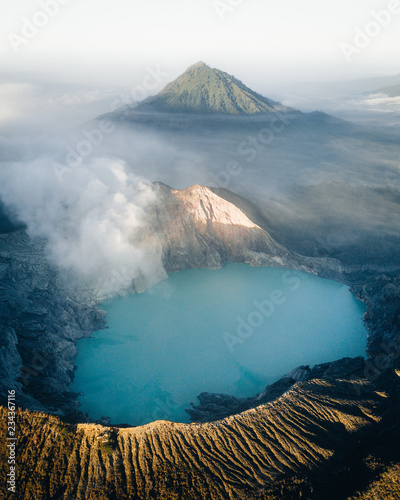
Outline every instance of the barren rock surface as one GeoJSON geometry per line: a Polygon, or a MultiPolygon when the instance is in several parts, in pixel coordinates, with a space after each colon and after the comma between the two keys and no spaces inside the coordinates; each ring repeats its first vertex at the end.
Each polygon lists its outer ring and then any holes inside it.
{"type": "Polygon", "coordinates": [[[82,424],[70,429],[47,415],[28,412],[19,412],[18,425],[23,435],[23,444],[20,448],[18,480],[26,489],[19,498],[34,498],[38,500],[50,498],[73,498],[77,500],[174,498],[195,499],[223,499],[256,498],[255,494],[280,477],[317,469],[326,461],[337,462],[337,449],[344,455],[361,439],[372,433],[389,407],[388,395],[375,392],[371,384],[359,382],[316,380],[309,382],[300,382],[275,401],[217,422],[204,424],[180,424],[160,421],[136,428],[114,429],[91,424],[82,424]]]}

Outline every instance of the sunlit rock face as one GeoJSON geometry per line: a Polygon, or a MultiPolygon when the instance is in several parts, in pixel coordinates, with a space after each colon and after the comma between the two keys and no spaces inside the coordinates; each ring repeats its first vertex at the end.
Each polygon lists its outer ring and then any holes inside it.
{"type": "MultiPolygon", "coordinates": [[[[22,480],[23,469],[29,465],[28,491],[36,498],[42,500],[51,498],[50,487],[43,483],[43,475],[57,481],[66,498],[89,500],[116,498],[122,499],[177,498],[192,500],[282,498],[328,498],[328,496],[287,496],[290,485],[282,485],[281,496],[264,495],[275,481],[283,479],[289,481],[292,475],[312,477],[322,473],[329,478],[327,463],[333,468],[354,446],[376,434],[384,415],[391,411],[390,397],[375,391],[369,382],[321,379],[305,382],[300,382],[274,401],[217,422],[191,425],[160,421],[134,428],[118,429],[91,424],[81,424],[76,427],[66,426],[53,416],[22,411],[18,413],[18,426],[21,439],[17,480],[22,480]],[[68,463],[68,474],[60,474],[60,464],[68,463]]],[[[1,417],[6,417],[6,410],[0,408],[1,417]]],[[[5,424],[2,432],[0,436],[5,437],[5,424]]]]}
{"type": "Polygon", "coordinates": [[[254,263],[267,265],[308,269],[301,265],[299,259],[278,243],[264,230],[251,221],[238,207],[218,196],[207,187],[197,185],[181,190],[175,190],[158,183],[155,187],[158,191],[158,202],[154,206],[149,218],[149,226],[152,230],[150,238],[147,234],[143,236],[143,243],[150,246],[160,244],[163,250],[163,263],[168,272],[190,267],[217,268],[229,261],[254,263]]]}

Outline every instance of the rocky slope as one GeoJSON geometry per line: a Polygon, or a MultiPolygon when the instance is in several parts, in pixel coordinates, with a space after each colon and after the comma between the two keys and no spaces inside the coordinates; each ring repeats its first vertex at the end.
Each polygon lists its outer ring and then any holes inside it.
{"type": "Polygon", "coordinates": [[[91,335],[96,330],[104,326],[104,313],[97,309],[94,295],[89,291],[82,289],[72,276],[59,273],[47,260],[44,241],[32,241],[23,229],[11,233],[0,235],[0,391],[2,403],[8,389],[12,388],[18,391],[21,406],[64,413],[74,412],[75,398],[70,392],[69,387],[74,369],[74,362],[77,351],[75,344],[78,339],[91,335]]]}
{"type": "Polygon", "coordinates": [[[364,374],[366,367],[365,360],[361,357],[356,358],[345,358],[337,361],[316,365],[312,369],[308,366],[300,366],[296,368],[276,382],[266,387],[262,392],[251,397],[243,398],[237,398],[223,394],[216,394],[204,392],[198,396],[199,401],[199,405],[192,405],[192,408],[187,409],[193,422],[210,422],[225,418],[228,416],[237,414],[247,410],[275,400],[291,388],[298,382],[316,379],[336,379],[359,380],[364,378],[364,374]]]}
{"type": "Polygon", "coordinates": [[[301,259],[292,254],[246,216],[238,207],[215,194],[208,187],[196,185],[182,190],[174,190],[162,184],[156,184],[158,202],[150,213],[148,227],[153,230],[149,238],[147,229],[143,238],[143,244],[161,244],[163,251],[163,261],[165,269],[170,272],[186,268],[217,268],[228,262],[244,262],[308,270],[309,268],[301,263],[301,259]]]}
{"type": "MultiPolygon", "coordinates": [[[[259,498],[269,486],[284,477],[301,474],[321,473],[328,462],[333,467],[362,440],[370,440],[382,421],[392,410],[395,403],[393,394],[376,391],[371,383],[328,380],[315,380],[310,382],[300,382],[275,401],[218,422],[206,424],[178,424],[161,421],[137,428],[115,429],[87,424],[68,427],[54,417],[23,411],[18,412],[17,427],[20,433],[19,462],[16,481],[20,486],[18,498],[94,500],[111,499],[232,499],[259,498]]],[[[1,444],[2,464],[5,464],[5,427],[2,426],[1,444]]],[[[2,422],[6,415],[2,410],[2,422]]]]}

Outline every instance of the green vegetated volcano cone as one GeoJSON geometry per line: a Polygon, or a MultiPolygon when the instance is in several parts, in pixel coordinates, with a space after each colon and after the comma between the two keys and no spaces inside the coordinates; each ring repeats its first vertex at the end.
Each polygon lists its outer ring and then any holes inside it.
{"type": "Polygon", "coordinates": [[[146,101],[146,104],[150,104],[157,111],[180,113],[230,114],[234,115],[243,114],[269,113],[284,108],[281,104],[266,98],[248,88],[239,80],[225,72],[210,67],[201,61],[189,68],[175,80],[167,85],[156,97],[146,101]]]}

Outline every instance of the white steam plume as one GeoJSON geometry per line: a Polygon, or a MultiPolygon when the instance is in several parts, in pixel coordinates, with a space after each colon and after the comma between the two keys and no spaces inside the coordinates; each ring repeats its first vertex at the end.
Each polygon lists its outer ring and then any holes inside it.
{"type": "Polygon", "coordinates": [[[0,171],[0,195],[4,203],[13,207],[21,221],[27,224],[29,234],[47,239],[49,255],[59,267],[69,269],[79,274],[104,297],[113,295],[131,286],[134,279],[138,288],[144,288],[166,277],[162,265],[160,248],[142,248],[139,235],[146,227],[146,211],[156,199],[152,186],[128,171],[125,163],[118,159],[94,158],[87,163],[58,176],[52,160],[47,158],[25,163],[3,164],[0,171]]]}

